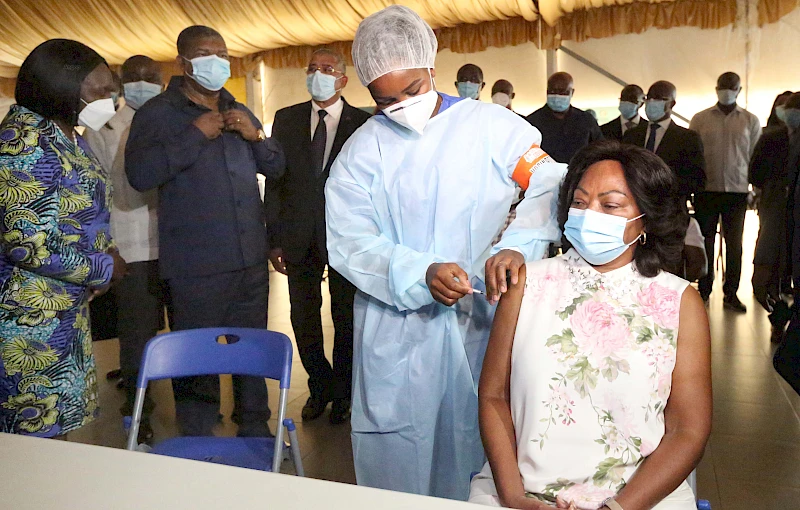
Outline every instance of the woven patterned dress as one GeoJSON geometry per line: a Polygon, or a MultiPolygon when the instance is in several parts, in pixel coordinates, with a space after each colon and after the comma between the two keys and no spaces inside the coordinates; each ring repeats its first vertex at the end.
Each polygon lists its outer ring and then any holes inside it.
{"type": "Polygon", "coordinates": [[[14,106],[0,125],[0,362],[0,432],[52,437],[77,429],[93,419],[97,410],[97,384],[91,341],[88,301],[90,288],[108,284],[113,268],[112,258],[106,252],[110,245],[109,224],[110,193],[106,173],[80,137],[73,141],[52,122],[22,107],[14,106]]]}

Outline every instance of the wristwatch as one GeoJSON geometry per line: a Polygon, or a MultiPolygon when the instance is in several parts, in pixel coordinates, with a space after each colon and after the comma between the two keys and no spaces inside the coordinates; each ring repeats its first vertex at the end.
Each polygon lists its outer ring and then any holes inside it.
{"type": "Polygon", "coordinates": [[[622,506],[612,497],[610,497],[603,501],[602,505],[601,503],[601,508],[606,507],[610,509],[611,510],[623,510],[622,506]]]}
{"type": "Polygon", "coordinates": [[[265,132],[261,129],[260,128],[257,132],[257,141],[259,142],[263,142],[268,138],[265,132]]]}

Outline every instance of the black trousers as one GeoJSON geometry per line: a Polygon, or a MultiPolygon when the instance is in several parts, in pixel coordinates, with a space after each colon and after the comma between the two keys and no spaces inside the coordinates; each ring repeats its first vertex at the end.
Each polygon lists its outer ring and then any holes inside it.
{"type": "Polygon", "coordinates": [[[312,395],[335,399],[351,399],[352,379],[353,334],[353,304],[356,289],[351,283],[333,269],[329,268],[328,277],[331,300],[331,312],[335,330],[333,356],[333,367],[326,358],[323,347],[323,334],[321,317],[322,297],[321,286],[325,263],[320,257],[316,246],[312,245],[303,259],[297,263],[288,262],[287,267],[291,309],[291,320],[301,360],[305,369],[309,375],[309,389],[312,395]]]}
{"type": "Polygon", "coordinates": [[[708,275],[699,281],[699,291],[703,297],[709,296],[712,290],[714,279],[715,239],[718,224],[721,216],[722,231],[725,241],[726,250],[725,255],[726,271],[723,289],[725,296],[731,296],[736,294],[740,282],[742,262],[742,243],[745,218],[747,207],[747,193],[702,192],[696,195],[695,206],[696,210],[695,215],[705,239],[705,244],[708,260],[708,275]]]}
{"type": "MultiPolygon", "coordinates": [[[[174,305],[175,330],[215,327],[242,327],[266,329],[269,283],[267,263],[241,270],[206,276],[173,278],[168,281],[174,305]]],[[[219,379],[217,375],[173,379],[172,383],[175,396],[177,421],[183,435],[194,436],[211,435],[218,418],[220,399],[219,379]]],[[[233,387],[235,403],[234,415],[239,424],[238,436],[256,436],[261,437],[269,435],[268,421],[270,417],[267,388],[264,379],[246,376],[233,376],[233,387]]]]}
{"type": "MultiPolygon", "coordinates": [[[[118,320],[118,331],[120,350],[120,367],[127,400],[121,409],[123,415],[128,416],[132,414],[138,373],[145,345],[164,325],[164,309],[170,307],[168,288],[159,275],[158,260],[131,263],[127,265],[129,273],[112,290],[116,297],[118,320]]],[[[148,416],[152,410],[153,402],[146,398],[143,416],[148,416]]]]}

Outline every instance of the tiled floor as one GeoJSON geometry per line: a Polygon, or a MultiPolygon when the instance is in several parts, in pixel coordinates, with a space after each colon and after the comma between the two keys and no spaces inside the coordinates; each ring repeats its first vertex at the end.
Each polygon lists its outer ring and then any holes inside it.
{"type": "MultiPolygon", "coordinates": [[[[711,501],[713,510],[800,510],[800,397],[776,375],[771,364],[772,347],[769,341],[769,325],[765,313],[752,298],[750,256],[746,255],[739,296],[750,310],[743,316],[722,309],[721,281],[718,277],[709,309],[712,337],[715,415],[713,434],[705,456],[698,470],[698,483],[700,496],[711,501]]],[[[293,379],[288,415],[296,420],[307,476],[351,483],[354,478],[348,426],[329,426],[327,416],[310,423],[302,423],[300,413],[307,396],[306,375],[295,351],[293,379]]],[[[122,394],[103,378],[100,395],[103,414],[95,423],[73,434],[70,440],[119,447],[125,446],[118,409],[122,394]]],[[[286,278],[273,273],[270,300],[270,328],[291,335],[286,278]]],[[[154,395],[158,405],[154,425],[157,438],[175,435],[174,411],[169,383],[155,384],[154,395]]],[[[118,364],[117,341],[94,343],[99,373],[104,374],[118,364]]],[[[757,217],[748,215],[744,254],[751,254],[757,230],[757,217]]],[[[234,434],[235,426],[230,423],[231,400],[225,398],[222,411],[226,417],[219,430],[219,434],[234,434]]],[[[333,332],[326,301],[324,308],[324,323],[329,357],[333,332]]],[[[277,402],[277,385],[271,385],[271,402],[277,402]]],[[[230,379],[223,381],[224,394],[230,394],[230,379]]]]}

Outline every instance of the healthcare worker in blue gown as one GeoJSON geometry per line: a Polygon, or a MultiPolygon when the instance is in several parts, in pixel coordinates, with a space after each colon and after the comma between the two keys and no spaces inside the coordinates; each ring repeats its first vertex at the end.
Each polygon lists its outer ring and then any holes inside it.
{"type": "Polygon", "coordinates": [[[506,270],[516,282],[518,268],[527,261],[542,258],[548,243],[560,237],[555,216],[558,187],[567,168],[541,152],[541,134],[515,113],[499,106],[437,93],[434,84],[437,41],[430,27],[411,9],[394,5],[363,20],[354,38],[353,58],[359,79],[370,91],[380,112],[351,136],[332,167],[326,186],[327,241],[330,265],[358,287],[354,305],[354,377],[352,411],[352,439],[357,480],[360,485],[462,500],[467,500],[471,473],[480,470],[485,460],[478,425],[477,384],[496,302],[506,289],[506,270]],[[515,182],[527,190],[516,219],[492,253],[491,242],[501,229],[515,193],[515,182]],[[472,292],[486,290],[486,297],[472,292]]]}

